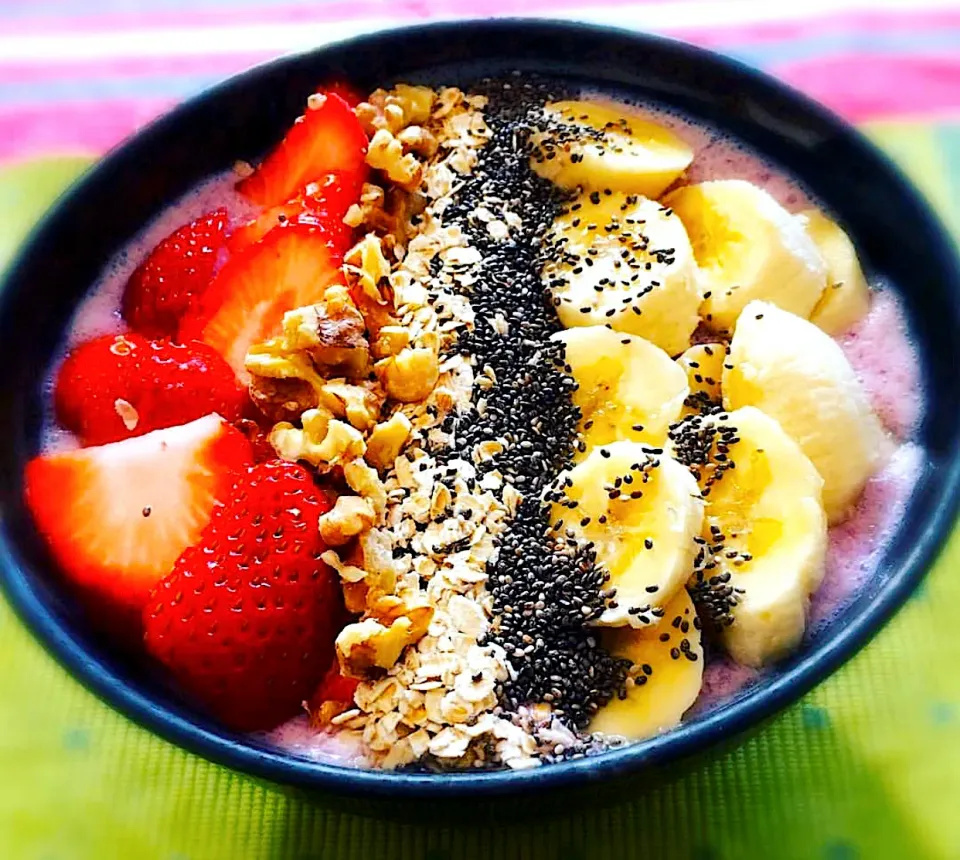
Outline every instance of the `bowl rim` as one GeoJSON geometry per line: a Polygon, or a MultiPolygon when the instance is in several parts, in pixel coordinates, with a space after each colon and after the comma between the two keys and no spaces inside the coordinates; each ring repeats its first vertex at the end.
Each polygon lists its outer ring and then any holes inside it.
{"type": "MultiPolygon", "coordinates": [[[[765,687],[654,738],[604,754],[527,770],[425,774],[353,768],[318,762],[261,746],[248,738],[209,730],[170,710],[132,687],[106,664],[85,651],[82,643],[49,612],[40,596],[30,586],[30,573],[15,563],[5,535],[0,540],[0,587],[22,621],[48,652],[82,684],[118,712],[167,741],[218,764],[280,784],[362,798],[424,799],[491,798],[517,794],[531,788],[554,789],[623,775],[643,767],[671,763],[747,731],[791,705],[859,652],[905,602],[946,544],[960,509],[960,434],[956,434],[945,462],[936,469],[937,492],[934,508],[895,570],[846,627],[836,630],[811,653],[803,654],[765,687]]],[[[950,239],[929,206],[888,157],[848,123],[817,102],[771,76],[724,55],[670,38],[629,29],[545,18],[511,17],[498,19],[448,20],[378,30],[263,62],[198,93],[157,118],[112,149],[62,195],[38,223],[7,268],[0,290],[42,243],[42,235],[61,207],[83,195],[87,180],[110,169],[111,162],[132,142],[175,123],[187,108],[218,95],[270,69],[330,51],[381,39],[401,39],[414,32],[439,34],[468,26],[490,37],[519,27],[541,35],[559,32],[597,40],[611,37],[712,62],[831,126],[846,143],[853,143],[917,210],[941,260],[951,269],[954,283],[960,285],[960,267],[950,239]]]]}

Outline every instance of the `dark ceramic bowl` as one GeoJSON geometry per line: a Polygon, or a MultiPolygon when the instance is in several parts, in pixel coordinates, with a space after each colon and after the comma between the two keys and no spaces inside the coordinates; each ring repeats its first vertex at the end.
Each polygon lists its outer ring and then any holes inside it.
{"type": "Polygon", "coordinates": [[[174,743],[227,766],[280,783],[354,797],[424,799],[538,794],[560,786],[593,786],[612,777],[664,765],[744,732],[798,699],[858,651],[907,598],[930,565],[954,523],[960,477],[960,389],[955,382],[960,360],[960,273],[948,239],[930,211],[893,166],[855,131],[814,103],[773,80],[732,61],[683,44],[619,31],[562,23],[509,20],[424,26],[369,36],[261,66],[195,98],[147,128],[102,161],[55,206],[11,268],[0,295],[0,437],[5,441],[0,454],[0,581],[19,614],[49,650],[77,678],[122,713],[174,743]],[[221,171],[238,159],[255,159],[281,137],[319,81],[342,78],[363,91],[395,81],[461,82],[514,70],[536,72],[663,103],[740,138],[799,179],[847,226],[869,269],[901,290],[921,359],[927,404],[919,439],[925,450],[923,471],[897,533],[870,584],[828,629],[741,697],[662,736],[606,755],[523,772],[426,775],[347,770],[293,757],[229,733],[184,702],[151,671],[100,639],[65,593],[21,502],[21,477],[25,462],[37,452],[44,376],[76,306],[107,260],[167,203],[210,174],[221,171]]]}

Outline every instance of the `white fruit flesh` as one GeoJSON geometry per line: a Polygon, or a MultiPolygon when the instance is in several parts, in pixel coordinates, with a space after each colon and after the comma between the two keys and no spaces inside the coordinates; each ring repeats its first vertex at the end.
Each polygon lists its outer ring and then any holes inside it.
{"type": "Polygon", "coordinates": [[[633,116],[619,108],[583,101],[566,101],[548,104],[544,111],[550,122],[564,126],[536,136],[537,151],[530,163],[534,171],[563,188],[610,189],[656,197],[675,181],[693,160],[693,150],[673,132],[656,123],[633,116]]]}
{"type": "Polygon", "coordinates": [[[596,326],[568,330],[553,336],[565,344],[565,359],[578,386],[572,401],[581,410],[580,437],[585,447],[579,454],[578,459],[595,447],[623,439],[660,444],[665,441],[668,427],[678,419],[687,391],[685,373],[664,351],[642,338],[596,326]]]}
{"type": "Polygon", "coordinates": [[[558,478],[568,502],[577,502],[573,508],[554,502],[551,522],[561,521],[561,531],[569,530],[581,542],[593,542],[599,564],[611,575],[606,588],[615,588],[617,593],[597,622],[602,626],[646,626],[656,621],[658,613],[650,611],[663,606],[682,588],[692,569],[696,546],[694,540],[701,530],[703,506],[695,480],[686,468],[668,455],[652,453],[661,449],[630,441],[620,441],[593,450],[585,460],[558,478]]]}
{"type": "Polygon", "coordinates": [[[692,248],[680,219],[670,215],[655,201],[619,192],[607,195],[596,192],[579,196],[555,221],[545,242],[550,260],[541,272],[544,282],[550,287],[559,318],[566,328],[609,325],[615,330],[644,337],[673,356],[688,348],[691,334],[699,322],[698,310],[702,299],[692,248]]]}
{"type": "Polygon", "coordinates": [[[734,621],[722,631],[723,644],[737,662],[757,667],[784,656],[800,642],[804,629],[808,597],[822,582],[827,538],[826,518],[821,501],[822,479],[809,459],[773,419],[753,407],[743,407],[724,416],[703,417],[703,424],[736,428],[727,456],[735,465],[707,488],[703,479],[705,503],[703,538],[715,548],[719,539],[723,547],[712,556],[716,566],[705,573],[709,577],[730,575],[727,585],[743,591],[731,612],[734,621]]]}
{"type": "Polygon", "coordinates": [[[839,346],[815,324],[765,302],[753,302],[746,308],[738,321],[722,382],[726,409],[755,406],[775,419],[798,444],[823,477],[823,503],[831,525],[847,517],[868,478],[878,469],[886,450],[886,438],[855,373],[839,346]]]}
{"type": "Polygon", "coordinates": [[[671,207],[685,225],[701,272],[705,299],[700,312],[708,325],[717,332],[731,332],[740,311],[753,299],[764,299],[805,318],[812,312],[826,285],[826,265],[813,241],[807,234],[802,223],[787,211],[766,191],[746,181],[730,179],[705,182],[677,189],[665,198],[664,204],[671,207]]]}
{"type": "Polygon", "coordinates": [[[834,222],[817,210],[810,209],[803,212],[798,216],[810,236],[816,244],[827,266],[828,274],[826,289],[811,314],[810,320],[831,335],[841,334],[867,314],[870,302],[870,292],[854,247],[846,233],[834,222]]]}
{"type": "Polygon", "coordinates": [[[636,740],[653,736],[676,726],[698,696],[701,688],[704,663],[700,632],[695,622],[695,609],[686,589],[680,589],[665,608],[665,616],[657,626],[644,629],[624,628],[602,632],[603,645],[615,656],[631,660],[636,669],[630,673],[641,682],[629,686],[624,699],[614,698],[599,710],[589,725],[589,731],[636,740]],[[667,635],[666,641],[661,640],[662,633],[667,635]],[[673,626],[674,619],[678,619],[677,628],[673,626]],[[685,640],[686,644],[681,652],[680,646],[685,640]]]}

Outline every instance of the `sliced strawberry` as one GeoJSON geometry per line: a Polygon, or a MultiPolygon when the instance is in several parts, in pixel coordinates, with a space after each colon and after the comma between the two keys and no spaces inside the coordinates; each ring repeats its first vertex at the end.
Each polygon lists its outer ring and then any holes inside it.
{"type": "Polygon", "coordinates": [[[342,98],[351,108],[355,108],[364,98],[360,92],[349,84],[341,80],[336,80],[321,87],[318,91],[330,94],[335,94],[342,98]]]}
{"type": "Polygon", "coordinates": [[[265,238],[230,260],[221,270],[194,310],[184,319],[180,333],[180,340],[197,339],[207,343],[223,356],[244,385],[250,380],[244,366],[245,356],[250,346],[279,333],[283,314],[289,310],[319,301],[329,285],[341,282],[341,275],[330,250],[326,233],[317,227],[300,224],[270,231],[265,238]]]}
{"type": "Polygon", "coordinates": [[[337,174],[331,174],[314,189],[315,193],[302,195],[290,201],[266,210],[253,220],[235,229],[227,241],[227,247],[231,254],[236,255],[263,238],[273,229],[298,224],[316,227],[325,232],[336,262],[340,261],[352,243],[352,230],[342,220],[351,203],[359,201],[360,190],[351,179],[341,179],[337,174]]]}
{"type": "Polygon", "coordinates": [[[185,425],[106,445],[40,456],[27,463],[24,480],[26,502],[59,567],[93,605],[106,623],[138,621],[152,587],[170,572],[180,553],[197,541],[217,502],[225,498],[240,472],[251,462],[250,445],[241,433],[213,414],[185,425]]]}
{"type": "Polygon", "coordinates": [[[366,175],[365,160],[367,138],[350,105],[336,93],[312,95],[306,113],[298,118],[281,142],[251,175],[237,183],[238,191],[254,203],[265,208],[281,205],[302,193],[309,183],[320,181],[327,174],[338,171],[359,176],[366,175]]]}
{"type": "Polygon", "coordinates": [[[227,214],[222,208],[205,215],[178,229],[159,243],[146,260],[136,269],[126,285],[122,301],[122,315],[135,330],[153,337],[171,336],[176,333],[180,319],[196,296],[200,295],[213,277],[219,250],[224,245],[227,214]]]}
{"type": "Polygon", "coordinates": [[[234,730],[270,729],[298,712],[332,661],[338,620],[342,611],[337,577],[319,558],[325,547],[318,533],[317,519],[332,506],[303,467],[275,460],[253,467],[239,479],[223,506],[215,511],[198,544],[185,550],[169,575],[154,590],[144,611],[145,641],[148,651],[166,666],[182,686],[234,730]]]}
{"type": "Polygon", "coordinates": [[[218,353],[206,344],[194,342],[181,345],[162,340],[148,340],[137,333],[102,336],[79,346],[68,355],[58,375],[55,396],[57,416],[62,425],[76,434],[85,445],[97,445],[141,435],[157,429],[182,424],[216,411],[228,421],[239,420],[248,397],[238,385],[232,370],[218,353]]]}
{"type": "Polygon", "coordinates": [[[267,434],[256,421],[245,418],[237,422],[237,427],[246,437],[251,445],[254,462],[260,463],[275,459],[277,454],[270,442],[267,434]]]}

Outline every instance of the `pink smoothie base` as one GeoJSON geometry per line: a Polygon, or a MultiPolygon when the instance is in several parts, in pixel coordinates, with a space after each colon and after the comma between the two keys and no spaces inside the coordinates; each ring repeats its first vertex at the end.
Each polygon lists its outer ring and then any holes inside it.
{"type": "MultiPolygon", "coordinates": [[[[869,314],[838,340],[866,390],[893,443],[884,466],[867,484],[857,508],[848,520],[830,530],[825,578],[810,605],[808,638],[814,638],[842,610],[872,573],[906,506],[921,465],[921,450],[909,440],[921,416],[923,397],[916,350],[910,340],[903,312],[892,290],[876,289],[869,314]]],[[[256,211],[233,191],[236,175],[230,171],[207,181],[178,201],[147,227],[108,267],[77,311],[64,350],[98,335],[125,330],[118,311],[122,290],[131,273],[166,235],[196,217],[221,206],[226,207],[232,227],[250,219],[256,211]]],[[[668,111],[645,108],[636,111],[670,127],[698,153],[688,175],[688,182],[739,177],[764,187],[789,211],[796,212],[815,205],[803,188],[749,150],[716,133],[668,111]]],[[[354,733],[317,731],[303,714],[260,738],[292,754],[343,766],[365,766],[361,741],[354,733]]],[[[719,654],[705,666],[702,691],[691,716],[717,706],[748,689],[762,673],[739,665],[719,654]]],[[[51,413],[45,422],[42,444],[45,450],[75,447],[76,440],[57,426],[51,413]]],[[[51,368],[50,385],[55,377],[59,361],[51,368]]]]}

